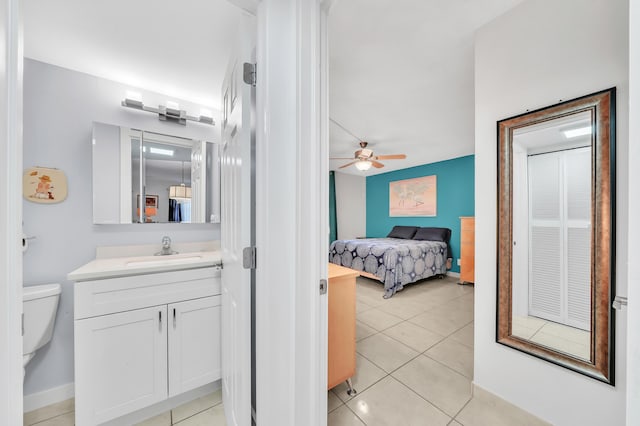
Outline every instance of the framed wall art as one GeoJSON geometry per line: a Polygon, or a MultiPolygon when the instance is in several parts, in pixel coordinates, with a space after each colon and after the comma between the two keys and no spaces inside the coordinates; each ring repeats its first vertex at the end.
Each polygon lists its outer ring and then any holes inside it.
{"type": "Polygon", "coordinates": [[[415,216],[432,217],[436,216],[437,192],[436,174],[431,176],[395,181],[389,183],[389,217],[415,216]]]}

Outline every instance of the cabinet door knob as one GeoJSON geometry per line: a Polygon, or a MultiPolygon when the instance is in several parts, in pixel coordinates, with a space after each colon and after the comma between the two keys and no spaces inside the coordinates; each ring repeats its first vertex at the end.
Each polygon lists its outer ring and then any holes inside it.
{"type": "Polygon", "coordinates": [[[173,308],[173,326],[175,330],[176,327],[176,308],[173,308]]]}

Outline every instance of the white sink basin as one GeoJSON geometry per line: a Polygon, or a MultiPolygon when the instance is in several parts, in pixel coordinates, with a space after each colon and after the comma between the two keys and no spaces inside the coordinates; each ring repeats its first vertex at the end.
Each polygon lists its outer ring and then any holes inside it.
{"type": "Polygon", "coordinates": [[[176,255],[170,255],[166,256],[152,258],[136,260],[126,262],[125,265],[129,267],[136,266],[159,266],[176,264],[187,263],[195,261],[202,259],[201,255],[178,256],[176,255]]]}

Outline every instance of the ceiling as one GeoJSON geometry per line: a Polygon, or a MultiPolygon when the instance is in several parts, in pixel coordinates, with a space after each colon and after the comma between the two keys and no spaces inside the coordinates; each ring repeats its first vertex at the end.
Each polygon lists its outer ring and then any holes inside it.
{"type": "MultiPolygon", "coordinates": [[[[523,0],[340,0],[335,2],[329,17],[330,57],[330,116],[356,136],[368,142],[375,155],[406,153],[407,160],[386,160],[384,168],[360,172],[353,165],[339,171],[362,175],[371,175],[472,154],[474,150],[474,31],[523,0]]],[[[330,157],[352,157],[358,146],[358,140],[331,122],[330,127],[330,157]]],[[[330,165],[333,171],[349,161],[331,160],[330,165]]]]}
{"type": "MultiPolygon", "coordinates": [[[[360,172],[353,166],[340,170],[349,173],[370,175],[470,154],[474,151],[474,31],[523,0],[340,0],[335,2],[329,17],[330,51],[330,116],[349,131],[330,123],[330,151],[332,157],[352,157],[359,138],[368,142],[375,155],[407,153],[407,160],[386,160],[384,168],[360,172]]],[[[30,0],[24,2],[25,56],[30,58],[90,74],[220,110],[220,90],[231,46],[242,12],[226,0],[183,0],[179,1],[131,0],[88,1],[84,0],[30,0]]],[[[349,161],[330,161],[331,168],[335,169],[349,161]]]]}
{"type": "Polygon", "coordinates": [[[84,0],[24,0],[24,52],[26,57],[123,83],[138,88],[150,90],[175,98],[218,109],[220,104],[222,82],[231,51],[230,47],[238,26],[242,11],[225,0],[182,0],[178,1],[130,0],[89,1],[84,0]]]}

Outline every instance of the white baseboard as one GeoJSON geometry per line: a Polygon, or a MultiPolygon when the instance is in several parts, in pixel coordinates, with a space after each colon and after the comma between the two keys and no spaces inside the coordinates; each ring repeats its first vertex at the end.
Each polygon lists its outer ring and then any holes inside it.
{"type": "Polygon", "coordinates": [[[446,275],[449,276],[458,278],[460,277],[460,273],[458,272],[448,271],[446,275]]]}
{"type": "Polygon", "coordinates": [[[221,388],[221,379],[201,387],[170,398],[148,407],[146,407],[134,412],[103,423],[102,426],[110,426],[133,425],[166,412],[178,406],[214,392],[221,388]]]}
{"type": "MultiPolygon", "coordinates": [[[[221,380],[217,381],[188,392],[182,394],[117,419],[113,422],[108,424],[120,425],[123,424],[134,424],[167,411],[180,405],[206,395],[221,388],[221,380]]],[[[75,394],[74,382],[61,386],[25,396],[23,405],[25,413],[73,398],[75,394]]]]}
{"type": "Polygon", "coordinates": [[[25,413],[72,398],[75,396],[75,392],[74,383],[71,383],[36,393],[24,396],[23,405],[23,410],[25,413]]]}

